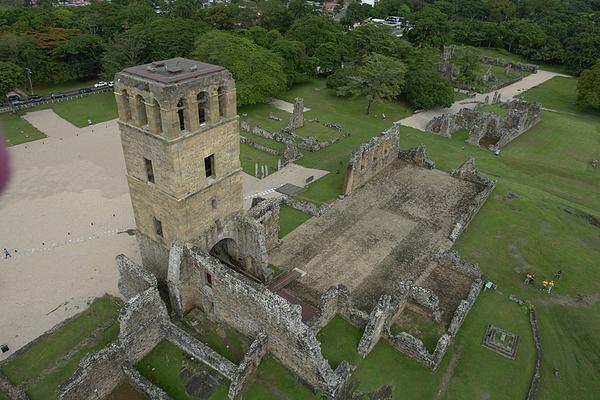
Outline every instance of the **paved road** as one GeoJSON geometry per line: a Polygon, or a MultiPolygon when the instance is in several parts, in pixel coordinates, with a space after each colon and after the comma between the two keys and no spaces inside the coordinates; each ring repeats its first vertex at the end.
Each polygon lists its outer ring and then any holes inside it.
{"type": "MultiPolygon", "coordinates": [[[[446,113],[455,113],[459,111],[463,108],[468,108],[472,109],[485,100],[486,96],[493,97],[493,93],[488,94],[479,94],[473,98],[455,102],[450,108],[442,108],[430,110],[415,114],[411,116],[398,121],[402,125],[412,127],[421,130],[425,130],[427,123],[433,118],[446,113]]],[[[506,100],[511,99],[522,92],[527,90],[557,76],[566,77],[570,76],[543,70],[539,70],[536,74],[532,74],[513,84],[505,87],[499,90],[502,100],[506,100]]]]}

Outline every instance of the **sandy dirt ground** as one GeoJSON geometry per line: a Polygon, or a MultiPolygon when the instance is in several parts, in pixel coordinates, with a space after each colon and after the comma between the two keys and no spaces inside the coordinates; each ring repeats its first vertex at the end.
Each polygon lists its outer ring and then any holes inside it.
{"type": "MultiPolygon", "coordinates": [[[[289,113],[293,113],[294,104],[280,99],[272,98],[270,100],[270,104],[279,109],[283,111],[285,111],[289,113]]],[[[304,112],[310,111],[310,108],[304,107],[304,112]]]]}
{"type": "Polygon", "coordinates": [[[438,265],[431,259],[439,251],[448,249],[453,245],[448,236],[457,219],[471,200],[482,188],[475,184],[450,177],[447,173],[437,170],[428,170],[397,161],[378,174],[365,185],[334,205],[327,213],[318,218],[312,218],[285,237],[280,245],[269,254],[271,264],[285,268],[299,268],[307,273],[298,282],[310,290],[322,293],[330,287],[342,283],[349,289],[358,306],[369,312],[383,293],[392,294],[400,280],[411,280],[437,289],[439,298],[449,295],[453,298],[450,303],[465,297],[466,293],[457,293],[465,289],[461,279],[460,284],[439,282],[433,272],[438,265]]]}
{"type": "MultiPolygon", "coordinates": [[[[81,311],[91,299],[108,293],[117,296],[118,276],[113,258],[121,252],[137,262],[142,262],[135,237],[122,232],[135,226],[126,178],[126,172],[117,124],[115,120],[80,129],[59,117],[51,109],[26,114],[24,118],[47,135],[46,139],[9,148],[13,174],[10,185],[0,197],[0,250],[6,247],[12,252],[12,258],[0,258],[0,344],[8,344],[10,351],[0,355],[1,360],[63,320],[81,311]]],[[[292,164],[262,180],[244,174],[244,197],[248,208],[254,196],[272,197],[280,195],[274,190],[287,182],[302,186],[307,177],[314,176],[316,180],[328,171],[312,170],[292,164]]]]}
{"type": "MultiPolygon", "coordinates": [[[[400,124],[421,130],[425,130],[427,123],[435,117],[448,113],[457,113],[463,108],[468,108],[473,109],[479,104],[485,101],[486,95],[492,100],[493,93],[487,94],[479,94],[473,98],[455,102],[451,107],[434,109],[418,113],[398,121],[400,124]]],[[[531,88],[539,85],[556,76],[569,77],[568,75],[561,74],[543,70],[539,70],[537,73],[529,75],[517,82],[503,88],[498,91],[501,95],[501,100],[506,101],[531,88]]]]}

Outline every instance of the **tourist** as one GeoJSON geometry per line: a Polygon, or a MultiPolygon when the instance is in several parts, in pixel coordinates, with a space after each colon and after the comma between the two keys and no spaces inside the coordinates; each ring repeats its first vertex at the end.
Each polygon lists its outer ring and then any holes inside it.
{"type": "Polygon", "coordinates": [[[543,286],[542,290],[546,290],[548,286],[549,282],[547,280],[543,280],[542,282],[542,286],[543,286]]]}
{"type": "Polygon", "coordinates": [[[548,287],[547,291],[549,295],[551,291],[554,286],[554,282],[553,281],[549,281],[548,283],[548,287]]]}
{"type": "Polygon", "coordinates": [[[6,249],[8,248],[4,248],[4,257],[5,259],[9,258],[13,257],[12,256],[8,250],[6,249]]]}
{"type": "Polygon", "coordinates": [[[555,274],[556,279],[559,280],[561,279],[562,274],[562,270],[558,270],[555,274]]]}

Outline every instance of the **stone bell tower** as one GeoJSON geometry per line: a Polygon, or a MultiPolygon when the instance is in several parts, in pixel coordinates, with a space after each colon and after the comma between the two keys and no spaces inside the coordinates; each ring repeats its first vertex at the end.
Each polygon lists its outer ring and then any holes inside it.
{"type": "Polygon", "coordinates": [[[214,226],[220,226],[222,221],[241,211],[243,207],[241,172],[239,157],[240,147],[235,85],[231,75],[225,68],[183,58],[176,58],[128,68],[116,74],[114,87],[119,116],[119,126],[126,165],[128,183],[138,232],[137,237],[143,262],[162,282],[166,280],[169,248],[174,240],[192,241],[214,226]]]}

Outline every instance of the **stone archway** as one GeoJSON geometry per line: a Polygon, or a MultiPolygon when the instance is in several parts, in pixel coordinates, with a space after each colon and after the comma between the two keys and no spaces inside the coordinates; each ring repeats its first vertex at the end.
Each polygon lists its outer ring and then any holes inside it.
{"type": "Polygon", "coordinates": [[[244,261],[238,245],[233,239],[229,238],[224,238],[219,241],[210,249],[209,254],[217,258],[227,265],[233,266],[241,269],[245,269],[245,263],[244,261]]]}

